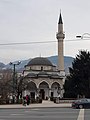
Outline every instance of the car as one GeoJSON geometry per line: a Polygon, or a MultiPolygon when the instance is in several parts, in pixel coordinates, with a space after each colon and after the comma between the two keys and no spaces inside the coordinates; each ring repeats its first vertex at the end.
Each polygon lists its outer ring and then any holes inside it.
{"type": "Polygon", "coordinates": [[[90,108],[90,99],[84,98],[83,99],[79,99],[72,102],[72,108],[80,108],[78,109],[86,108],[90,108]]]}

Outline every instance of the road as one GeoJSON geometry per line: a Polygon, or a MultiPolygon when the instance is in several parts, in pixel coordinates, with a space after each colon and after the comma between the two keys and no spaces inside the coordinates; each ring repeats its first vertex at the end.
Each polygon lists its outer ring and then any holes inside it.
{"type": "Polygon", "coordinates": [[[34,109],[36,108],[33,108],[29,109],[0,109],[0,120],[90,120],[90,109],[86,109],[84,110],[85,109],[78,110],[80,109],[65,108],[38,108],[34,109]]]}

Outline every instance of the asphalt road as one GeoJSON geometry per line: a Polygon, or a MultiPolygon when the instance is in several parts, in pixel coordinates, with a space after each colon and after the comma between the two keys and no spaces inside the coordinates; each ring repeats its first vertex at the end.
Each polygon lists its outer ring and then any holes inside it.
{"type": "Polygon", "coordinates": [[[32,108],[34,109],[0,109],[0,120],[90,120],[90,109],[86,109],[84,110],[85,109],[78,110],[80,109],[65,108],[36,108],[38,109],[32,108]]]}

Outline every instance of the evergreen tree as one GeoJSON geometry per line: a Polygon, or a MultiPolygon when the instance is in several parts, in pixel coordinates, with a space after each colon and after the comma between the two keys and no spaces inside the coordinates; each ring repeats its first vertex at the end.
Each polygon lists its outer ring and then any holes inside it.
{"type": "Polygon", "coordinates": [[[65,97],[71,97],[75,98],[79,95],[83,95],[81,96],[85,95],[85,97],[90,97],[90,52],[86,51],[81,51],[80,50],[79,55],[77,55],[72,64],[72,68],[69,68],[70,75],[68,76],[67,76],[64,87],[65,91],[65,97]]]}

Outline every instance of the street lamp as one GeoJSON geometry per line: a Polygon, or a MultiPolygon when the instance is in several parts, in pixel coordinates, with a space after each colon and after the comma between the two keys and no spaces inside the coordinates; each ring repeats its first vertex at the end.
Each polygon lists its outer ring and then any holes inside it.
{"type": "MultiPolygon", "coordinates": [[[[76,38],[86,39],[90,39],[90,33],[84,33],[84,34],[76,36],[76,38]]],[[[89,89],[90,87],[90,76],[89,78],[89,89]]]]}
{"type": "Polygon", "coordinates": [[[77,35],[76,38],[82,38],[80,39],[89,38],[90,40],[90,34],[89,33],[85,33],[81,35],[77,35]]]}
{"type": "Polygon", "coordinates": [[[22,62],[18,61],[17,63],[10,62],[10,65],[13,65],[13,104],[15,101],[15,95],[14,97],[15,93],[15,89],[16,85],[15,82],[16,84],[16,78],[15,80],[16,76],[16,66],[20,64],[22,62]]]}

